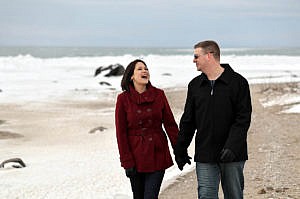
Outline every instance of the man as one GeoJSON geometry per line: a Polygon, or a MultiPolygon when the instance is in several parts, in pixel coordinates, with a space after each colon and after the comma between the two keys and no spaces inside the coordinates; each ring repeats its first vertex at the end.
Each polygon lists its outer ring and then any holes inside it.
{"type": "Polygon", "coordinates": [[[196,170],[198,185],[198,198],[218,199],[219,182],[221,183],[225,199],[239,199],[243,198],[244,181],[243,170],[245,162],[248,158],[247,149],[247,132],[250,125],[252,108],[249,87],[247,80],[239,74],[234,71],[228,64],[220,64],[220,50],[218,44],[213,41],[204,41],[194,45],[194,58],[193,62],[196,64],[197,70],[202,72],[199,76],[195,77],[188,85],[187,97],[183,115],[180,121],[180,130],[178,140],[174,151],[177,164],[179,169],[182,170],[185,164],[190,162],[190,157],[188,156],[187,149],[191,142],[196,130],[194,160],[196,163],[196,170]]]}

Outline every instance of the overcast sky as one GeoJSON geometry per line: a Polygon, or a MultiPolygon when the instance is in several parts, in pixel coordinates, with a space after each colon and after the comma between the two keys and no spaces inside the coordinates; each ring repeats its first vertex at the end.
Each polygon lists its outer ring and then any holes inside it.
{"type": "Polygon", "coordinates": [[[14,45],[39,46],[93,46],[136,47],[190,47],[200,40],[212,39],[218,41],[222,47],[300,47],[300,0],[210,0],[206,1],[200,0],[80,0],[0,0],[0,46],[14,45]]]}

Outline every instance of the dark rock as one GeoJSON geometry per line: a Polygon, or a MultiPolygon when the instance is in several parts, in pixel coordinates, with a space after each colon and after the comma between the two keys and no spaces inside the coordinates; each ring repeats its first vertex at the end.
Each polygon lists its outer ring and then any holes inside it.
{"type": "Polygon", "coordinates": [[[258,181],[262,181],[262,179],[258,177],[254,177],[256,178],[253,180],[258,181]]]}
{"type": "Polygon", "coordinates": [[[102,71],[107,70],[103,68],[105,67],[101,66],[97,68],[94,74],[94,76],[96,76],[102,72],[102,71]]]}
{"type": "Polygon", "coordinates": [[[172,76],[172,74],[170,73],[163,73],[162,76],[172,76]]]}
{"type": "Polygon", "coordinates": [[[104,71],[109,70],[109,72],[104,76],[106,77],[115,76],[119,76],[123,75],[124,71],[125,73],[125,68],[120,64],[113,64],[115,65],[110,65],[106,67],[102,66],[98,67],[95,72],[94,75],[95,76],[96,76],[104,71]]]}
{"type": "Polygon", "coordinates": [[[96,132],[97,131],[101,131],[101,132],[107,129],[106,127],[100,126],[98,127],[96,127],[90,130],[89,133],[92,134],[96,132]]]}
{"type": "Polygon", "coordinates": [[[0,164],[0,168],[4,168],[4,165],[8,163],[13,162],[20,164],[18,165],[12,165],[12,167],[17,168],[21,168],[26,167],[26,166],[22,159],[18,158],[12,158],[4,161],[0,164]]]}
{"type": "Polygon", "coordinates": [[[86,88],[82,89],[76,88],[73,90],[80,92],[87,92],[90,91],[86,88]]]}
{"type": "Polygon", "coordinates": [[[262,189],[258,191],[258,194],[266,194],[266,191],[263,187],[262,189]]]}
{"type": "Polygon", "coordinates": [[[8,131],[4,131],[0,130],[0,140],[3,139],[20,138],[25,136],[22,135],[17,133],[16,133],[8,131]]]}
{"type": "Polygon", "coordinates": [[[103,81],[99,82],[100,85],[104,85],[111,86],[111,84],[107,82],[103,81]]]}
{"type": "Polygon", "coordinates": [[[116,65],[114,65],[109,73],[105,75],[105,77],[116,76],[120,76],[124,74],[125,70],[125,69],[122,65],[118,64],[116,65]]]}
{"type": "Polygon", "coordinates": [[[2,89],[0,89],[0,92],[2,92],[2,89]]]}
{"type": "Polygon", "coordinates": [[[275,192],[280,193],[284,192],[290,188],[286,188],[284,187],[282,188],[277,188],[276,187],[275,192]]]}

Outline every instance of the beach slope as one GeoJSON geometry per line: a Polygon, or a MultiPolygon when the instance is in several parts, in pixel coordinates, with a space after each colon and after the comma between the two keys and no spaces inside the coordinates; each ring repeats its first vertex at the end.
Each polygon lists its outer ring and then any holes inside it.
{"type": "MultiPolygon", "coordinates": [[[[280,84],[263,84],[251,85],[252,102],[253,108],[252,123],[248,133],[248,147],[249,159],[246,163],[245,168],[245,186],[244,195],[246,199],[251,198],[255,199],[270,198],[300,198],[300,121],[300,114],[296,113],[284,113],[290,106],[296,104],[289,104],[281,105],[275,104],[272,106],[262,106],[279,97],[293,95],[300,95],[300,83],[282,83],[280,84]]],[[[174,183],[160,193],[160,199],[176,198],[177,199],[193,199],[197,198],[197,182],[194,170],[186,175],[177,177],[176,183],[174,183]]],[[[219,197],[224,198],[220,189],[219,197]]]]}

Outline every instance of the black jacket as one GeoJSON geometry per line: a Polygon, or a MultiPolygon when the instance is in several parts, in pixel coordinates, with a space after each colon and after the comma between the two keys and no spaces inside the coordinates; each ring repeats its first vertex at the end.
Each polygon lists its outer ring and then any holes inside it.
{"type": "Polygon", "coordinates": [[[247,148],[247,132],[249,128],[251,120],[251,114],[252,110],[250,92],[248,83],[246,79],[236,72],[227,64],[220,64],[225,70],[215,82],[213,88],[207,77],[204,73],[196,77],[189,83],[186,102],[183,115],[180,121],[180,130],[178,140],[174,152],[176,156],[181,156],[187,155],[187,149],[191,142],[196,130],[195,147],[195,153],[194,160],[197,162],[210,163],[219,161],[219,154],[224,147],[232,150],[236,157],[234,161],[242,161],[248,159],[247,148]]]}

